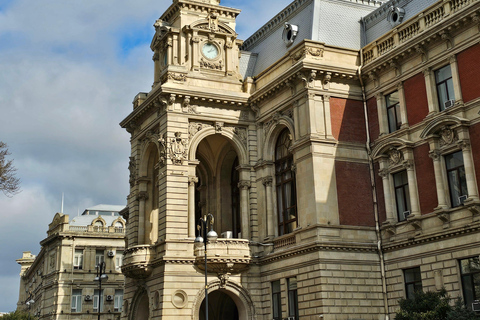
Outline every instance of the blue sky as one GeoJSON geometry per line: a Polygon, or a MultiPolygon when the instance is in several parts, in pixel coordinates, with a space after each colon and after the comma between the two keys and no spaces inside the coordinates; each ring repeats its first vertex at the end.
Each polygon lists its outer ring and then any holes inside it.
{"type": "MultiPolygon", "coordinates": [[[[139,92],[149,91],[153,80],[153,64],[149,47],[154,30],[152,26],[155,21],[173,1],[169,0],[68,0],[0,0],[0,140],[8,144],[22,183],[22,192],[9,199],[0,193],[0,251],[0,313],[15,310],[18,297],[20,266],[14,261],[22,256],[22,251],[40,252],[39,242],[46,237],[46,230],[53,217],[61,209],[61,193],[65,193],[64,213],[72,215],[96,204],[126,204],[128,184],[129,136],[118,124],[131,110],[133,97],[139,92]]],[[[244,40],[264,23],[288,4],[291,0],[222,0],[222,5],[242,9],[237,21],[239,38],[244,40]]]]}

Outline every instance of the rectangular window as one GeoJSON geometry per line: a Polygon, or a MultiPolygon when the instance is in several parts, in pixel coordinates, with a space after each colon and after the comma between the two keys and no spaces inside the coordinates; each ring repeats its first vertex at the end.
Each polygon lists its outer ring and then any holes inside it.
{"type": "Polygon", "coordinates": [[[272,304],[273,320],[281,320],[282,313],[281,304],[281,291],[280,280],[279,280],[272,282],[272,304]]]}
{"type": "Polygon", "coordinates": [[[72,289],[71,308],[71,312],[81,312],[82,310],[82,289],[74,289],[73,291],[72,289]]]}
{"type": "Polygon", "coordinates": [[[462,150],[454,153],[445,156],[445,160],[447,172],[448,183],[451,200],[452,207],[456,207],[462,204],[468,195],[465,172],[462,150]]]}
{"type": "Polygon", "coordinates": [[[123,265],[123,251],[118,250],[116,251],[115,260],[115,266],[116,270],[120,270],[122,265],[123,265]]]}
{"type": "Polygon", "coordinates": [[[467,308],[472,309],[472,304],[476,300],[480,300],[480,261],[479,256],[461,260],[460,259],[461,277],[463,293],[463,297],[466,304],[467,308]]]}
{"type": "Polygon", "coordinates": [[[406,294],[406,298],[409,299],[413,298],[415,292],[420,291],[422,291],[422,283],[420,267],[414,267],[416,268],[406,269],[404,270],[405,290],[406,294]]]}
{"type": "Polygon", "coordinates": [[[393,174],[394,185],[395,191],[395,197],[397,209],[398,221],[402,221],[406,220],[407,216],[410,212],[410,207],[411,209],[410,202],[409,191],[407,171],[406,170],[393,174]]]}
{"type": "Polygon", "coordinates": [[[401,124],[400,105],[399,95],[398,91],[397,91],[385,96],[385,97],[387,112],[387,117],[388,121],[389,131],[391,133],[401,128],[401,124]]]}
{"type": "Polygon", "coordinates": [[[299,319],[298,314],[298,303],[297,284],[297,280],[295,276],[294,278],[290,278],[287,280],[288,284],[288,306],[289,318],[292,318],[296,320],[299,319]]]}
{"type": "Polygon", "coordinates": [[[83,249],[76,249],[74,254],[74,258],[73,265],[74,269],[82,269],[83,267],[83,249]]]}
{"type": "Polygon", "coordinates": [[[450,106],[451,101],[455,101],[455,97],[453,85],[452,74],[450,65],[447,65],[435,71],[435,79],[437,91],[439,107],[441,111],[450,106]]]}
{"type": "Polygon", "coordinates": [[[104,250],[96,250],[95,261],[95,265],[96,267],[100,265],[100,263],[104,262],[104,250]]]}
{"type": "Polygon", "coordinates": [[[104,307],[103,290],[101,290],[99,298],[99,290],[97,289],[94,290],[93,305],[93,310],[97,312],[98,312],[99,303],[100,301],[100,311],[103,312],[104,307]]]}
{"type": "Polygon", "coordinates": [[[122,311],[123,295],[123,290],[121,289],[117,289],[115,290],[114,301],[114,311],[116,312],[120,312],[122,311]]]}

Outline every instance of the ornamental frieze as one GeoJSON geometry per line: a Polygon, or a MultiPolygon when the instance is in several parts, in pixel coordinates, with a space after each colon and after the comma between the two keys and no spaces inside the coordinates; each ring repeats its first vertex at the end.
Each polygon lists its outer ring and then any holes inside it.
{"type": "Polygon", "coordinates": [[[223,66],[223,62],[221,60],[217,63],[215,62],[205,61],[202,57],[200,60],[200,67],[209,69],[218,70],[222,70],[223,66]]]}

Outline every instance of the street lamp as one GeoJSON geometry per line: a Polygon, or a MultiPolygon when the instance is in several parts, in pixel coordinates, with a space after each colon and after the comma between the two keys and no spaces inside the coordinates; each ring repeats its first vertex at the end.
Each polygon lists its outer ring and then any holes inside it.
{"type": "Polygon", "coordinates": [[[106,265],[104,261],[101,261],[97,266],[96,276],[93,281],[98,281],[99,285],[98,306],[98,320],[100,320],[101,305],[102,287],[102,281],[106,281],[108,280],[108,276],[105,272],[106,265]]]}
{"type": "Polygon", "coordinates": [[[205,320],[208,320],[208,293],[207,270],[207,242],[212,241],[216,241],[218,235],[213,229],[214,217],[210,214],[199,219],[197,227],[199,234],[196,238],[194,242],[196,246],[201,246],[202,242],[204,245],[205,271],[205,320]],[[208,224],[210,224],[210,231],[207,233],[208,224]]]}

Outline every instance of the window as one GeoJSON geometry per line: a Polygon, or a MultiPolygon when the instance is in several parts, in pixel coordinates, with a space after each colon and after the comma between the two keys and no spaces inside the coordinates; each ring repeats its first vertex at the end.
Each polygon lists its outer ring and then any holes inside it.
{"type": "Polygon", "coordinates": [[[279,280],[272,282],[272,304],[273,320],[281,320],[282,313],[281,304],[281,291],[280,280],[279,280]]]}
{"type": "Polygon", "coordinates": [[[462,151],[459,151],[445,156],[445,160],[447,172],[447,176],[450,195],[451,199],[451,203],[452,207],[456,207],[462,204],[468,194],[466,181],[465,170],[462,151]]]}
{"type": "Polygon", "coordinates": [[[294,278],[290,278],[287,280],[288,288],[288,310],[289,318],[294,318],[295,320],[299,319],[298,314],[298,305],[297,284],[297,280],[295,276],[294,278]]]}
{"type": "Polygon", "coordinates": [[[404,270],[405,288],[406,296],[407,300],[413,298],[415,292],[423,290],[422,289],[422,284],[420,267],[415,267],[417,268],[413,268],[404,270]]]}
{"type": "Polygon", "coordinates": [[[102,232],[103,230],[103,222],[99,220],[98,220],[94,222],[94,231],[98,232],[102,232]]]}
{"type": "Polygon", "coordinates": [[[284,129],[280,134],[276,144],[275,159],[276,186],[278,221],[278,231],[280,236],[291,232],[297,228],[296,192],[295,178],[292,170],[293,160],[293,155],[288,151],[292,143],[292,137],[288,130],[289,129],[284,129]]]}
{"type": "Polygon", "coordinates": [[[98,312],[99,302],[100,302],[100,311],[103,312],[104,306],[103,294],[103,290],[101,290],[100,295],[100,301],[99,299],[99,290],[97,289],[94,290],[93,305],[93,310],[98,312]]]}
{"type": "Polygon", "coordinates": [[[82,289],[75,289],[73,290],[72,291],[71,308],[71,312],[81,312],[82,310],[82,289]]]}
{"type": "Polygon", "coordinates": [[[83,267],[83,249],[76,249],[74,254],[74,258],[73,265],[74,269],[82,269],[83,267]]]}
{"type": "Polygon", "coordinates": [[[398,90],[394,92],[385,96],[387,112],[388,124],[390,134],[391,133],[395,131],[400,129],[402,124],[401,120],[400,109],[400,103],[398,90]]]}
{"type": "Polygon", "coordinates": [[[406,220],[407,216],[410,212],[410,207],[411,209],[410,203],[409,190],[407,172],[406,170],[393,174],[395,193],[396,206],[397,208],[398,221],[402,221],[406,220]]]}
{"type": "Polygon", "coordinates": [[[95,261],[95,266],[98,267],[103,261],[104,263],[104,250],[96,250],[95,261]]]}
{"type": "Polygon", "coordinates": [[[117,312],[121,312],[122,310],[123,294],[123,290],[121,289],[117,289],[115,290],[114,301],[114,311],[117,312]]]}
{"type": "Polygon", "coordinates": [[[118,221],[114,223],[116,224],[114,225],[115,229],[120,230],[122,229],[123,231],[124,226],[122,222],[118,221]]]}
{"type": "Polygon", "coordinates": [[[450,65],[447,65],[435,71],[435,79],[440,110],[445,110],[446,106],[446,102],[451,100],[455,100],[455,97],[453,85],[452,74],[450,65]]]}
{"type": "Polygon", "coordinates": [[[472,303],[476,300],[480,300],[480,261],[479,257],[473,257],[466,259],[460,260],[461,276],[462,285],[463,291],[463,297],[466,304],[467,308],[472,309],[472,303]]]}
{"type": "Polygon", "coordinates": [[[115,260],[115,268],[118,270],[120,270],[122,265],[123,265],[123,251],[118,250],[116,251],[115,260]]]}
{"type": "Polygon", "coordinates": [[[241,226],[240,205],[240,192],[239,183],[240,181],[239,172],[236,168],[239,166],[238,157],[236,157],[232,166],[231,175],[231,198],[232,220],[232,229],[234,238],[241,238],[241,226]]]}

